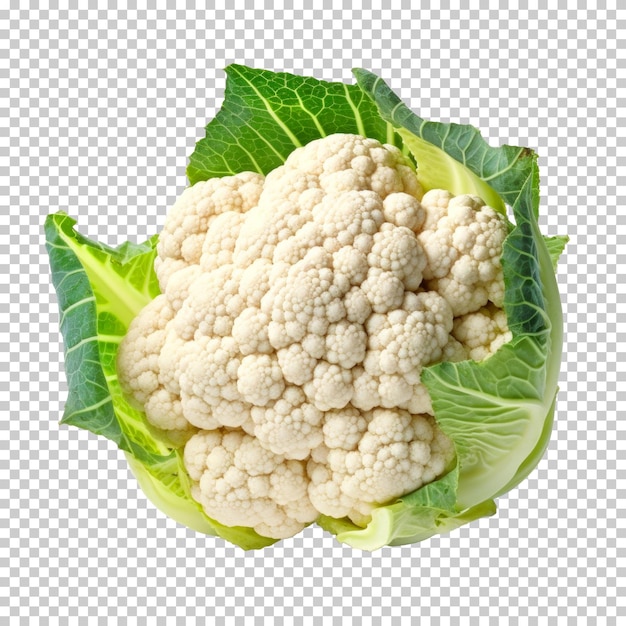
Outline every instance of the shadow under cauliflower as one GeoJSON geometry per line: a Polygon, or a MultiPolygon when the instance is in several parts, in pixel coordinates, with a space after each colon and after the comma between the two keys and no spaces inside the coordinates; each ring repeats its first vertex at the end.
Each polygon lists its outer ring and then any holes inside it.
{"type": "Polygon", "coordinates": [[[210,517],[225,525],[251,527],[265,537],[282,538],[294,535],[322,514],[366,525],[373,509],[442,476],[454,457],[453,443],[434,422],[429,394],[419,378],[423,367],[444,360],[485,359],[510,338],[502,305],[504,288],[500,258],[507,231],[507,219],[474,196],[453,196],[443,189],[423,193],[413,168],[397,148],[355,135],[335,134],[293,151],[284,164],[266,176],[250,173],[199,182],[185,190],[169,212],[159,242],[155,267],[162,292],[134,320],[118,352],[118,373],[123,389],[153,424],[187,440],[183,460],[193,483],[192,494],[210,517]]]}

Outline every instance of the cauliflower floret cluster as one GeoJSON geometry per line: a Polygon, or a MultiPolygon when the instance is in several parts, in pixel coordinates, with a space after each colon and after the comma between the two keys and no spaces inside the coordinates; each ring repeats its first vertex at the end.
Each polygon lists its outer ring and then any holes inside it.
{"type": "Polygon", "coordinates": [[[322,514],[366,524],[373,508],[414,490],[443,474],[454,455],[453,444],[434,421],[428,392],[419,380],[422,368],[439,360],[483,359],[509,338],[502,306],[503,282],[499,260],[508,226],[504,217],[472,196],[454,196],[438,189],[423,193],[413,168],[397,148],[355,135],[336,134],[296,149],[283,165],[265,176],[247,173],[197,183],[182,194],[169,213],[159,241],[156,269],[162,292],[134,321],[118,352],[118,373],[124,389],[154,425],[188,437],[183,458],[193,483],[193,495],[210,517],[228,526],[250,526],[265,537],[290,537],[322,514]]]}

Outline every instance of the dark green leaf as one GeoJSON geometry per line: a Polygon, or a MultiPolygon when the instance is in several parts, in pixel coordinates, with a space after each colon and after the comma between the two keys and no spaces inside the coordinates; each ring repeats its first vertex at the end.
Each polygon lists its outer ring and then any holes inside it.
{"type": "Polygon", "coordinates": [[[339,132],[359,134],[385,142],[402,144],[389,125],[382,120],[375,105],[357,86],[325,82],[314,78],[254,69],[239,65],[231,65],[226,68],[227,79],[224,103],[215,117],[206,127],[206,137],[198,142],[189,162],[187,174],[191,183],[250,170],[265,174],[282,164],[293,150],[315,139],[339,132]]]}

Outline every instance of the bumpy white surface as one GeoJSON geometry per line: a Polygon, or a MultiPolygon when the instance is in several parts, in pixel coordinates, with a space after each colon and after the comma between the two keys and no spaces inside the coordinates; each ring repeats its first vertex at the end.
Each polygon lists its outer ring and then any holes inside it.
{"type": "Polygon", "coordinates": [[[184,456],[194,485],[193,493],[209,516],[226,525],[252,526],[262,535],[281,538],[295,534],[321,513],[366,524],[373,507],[416,489],[440,476],[453,456],[452,443],[434,423],[429,395],[419,379],[422,367],[444,359],[485,358],[507,337],[506,320],[498,314],[503,288],[499,259],[506,230],[504,218],[477,198],[433,190],[424,195],[413,169],[397,148],[354,135],[332,135],[299,149],[266,177],[249,173],[198,183],[183,193],[170,211],[160,237],[156,268],[163,293],[137,317],[119,351],[119,380],[156,426],[190,435],[184,456]]]}

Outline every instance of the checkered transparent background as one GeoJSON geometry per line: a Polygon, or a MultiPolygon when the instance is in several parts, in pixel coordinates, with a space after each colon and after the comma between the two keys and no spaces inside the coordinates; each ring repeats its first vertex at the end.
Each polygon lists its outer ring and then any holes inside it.
{"type": "Polygon", "coordinates": [[[238,10],[49,10],[13,8],[0,10],[1,161],[0,398],[1,409],[0,624],[461,624],[617,624],[626,620],[625,445],[625,360],[624,322],[626,218],[624,105],[626,96],[625,11],[614,8],[539,10],[496,9],[481,0],[479,10],[421,9],[404,0],[398,10],[378,10],[320,0],[313,11],[309,0],[303,9],[262,9],[248,0],[238,10]],[[555,430],[549,449],[532,477],[499,501],[498,515],[419,545],[364,553],[340,545],[316,527],[261,552],[248,553],[177,526],[146,502],[115,446],[79,430],[58,426],[66,391],[56,305],[43,244],[43,216],[61,209],[77,217],[84,233],[111,245],[155,233],[169,204],[185,186],[185,161],[223,96],[224,68],[230,62],[348,81],[355,65],[375,70],[424,118],[474,123],[490,142],[533,146],[540,154],[545,231],[572,237],[558,272],[566,316],[565,353],[555,430]]]}

